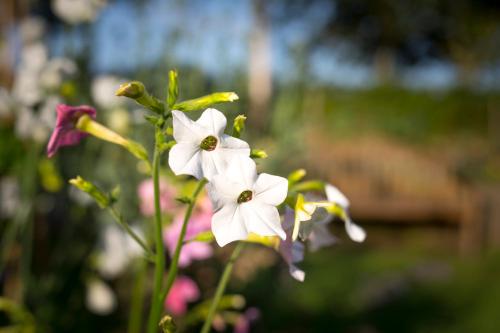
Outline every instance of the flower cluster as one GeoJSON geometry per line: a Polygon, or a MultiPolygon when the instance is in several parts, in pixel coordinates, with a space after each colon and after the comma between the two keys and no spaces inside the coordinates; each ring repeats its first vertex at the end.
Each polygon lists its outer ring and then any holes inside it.
{"type": "MultiPolygon", "coordinates": [[[[242,115],[235,117],[231,135],[227,133],[227,119],[222,112],[210,107],[214,104],[234,101],[239,97],[233,92],[217,93],[178,103],[177,72],[170,71],[168,96],[165,102],[150,95],[143,84],[137,81],[121,84],[115,95],[129,97],[152,112],[144,118],[155,126],[154,158],[150,161],[148,151],[139,143],[122,136],[96,121],[96,110],[87,106],[58,105],[56,126],[47,148],[48,157],[54,156],[59,147],[73,145],[88,135],[122,146],[147,166],[146,172],[151,172],[152,180],[145,180],[139,185],[140,210],[145,217],[153,217],[155,224],[155,252],[143,238],[143,233],[130,227],[114,206],[119,197],[115,191],[106,194],[96,186],[80,177],[69,182],[89,195],[104,209],[108,209],[114,218],[144,252],[145,258],[155,263],[155,275],[151,310],[148,325],[148,332],[154,332],[160,319],[162,305],[176,317],[187,312],[188,303],[197,301],[201,293],[195,282],[185,275],[178,276],[177,270],[191,264],[193,260],[203,260],[212,256],[213,250],[209,243],[214,239],[220,247],[235,241],[251,242],[274,248],[288,265],[291,277],[303,282],[306,273],[297,266],[303,259],[306,249],[314,251],[334,243],[337,239],[329,232],[328,225],[335,218],[343,220],[348,237],[357,242],[363,242],[366,236],[363,229],[352,221],[348,213],[349,201],[337,188],[330,184],[313,180],[304,181],[305,171],[301,169],[291,173],[287,178],[266,173],[258,173],[255,159],[268,157],[264,151],[252,150],[249,144],[240,138],[246,117],[242,115]],[[169,172],[160,172],[162,154],[167,151],[170,170],[177,176],[191,176],[198,180],[198,186],[191,197],[178,197],[181,191],[169,182],[169,172]],[[162,280],[165,266],[165,251],[170,255],[170,261],[165,285],[162,280]],[[192,120],[186,113],[196,110],[204,110],[198,120],[192,120]],[[201,194],[204,187],[207,195],[201,194]],[[199,196],[202,202],[195,203],[199,196]]],[[[211,326],[217,329],[216,312],[220,310],[224,287],[243,243],[240,242],[235,248],[208,313],[206,308],[200,307],[197,313],[207,314],[202,332],[207,332],[211,326]]],[[[230,315],[225,319],[242,332],[247,330],[249,323],[257,317],[254,310],[250,315],[230,315]]],[[[171,332],[172,318],[167,316],[160,322],[165,332],[171,332]]],[[[188,183],[192,180],[182,178],[175,183],[188,183]]]]}

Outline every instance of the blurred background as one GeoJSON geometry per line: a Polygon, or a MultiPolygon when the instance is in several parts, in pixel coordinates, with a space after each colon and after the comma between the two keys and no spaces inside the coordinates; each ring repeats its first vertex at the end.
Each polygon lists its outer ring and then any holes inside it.
{"type": "MultiPolygon", "coordinates": [[[[100,120],[119,133],[150,143],[152,135],[138,106],[113,97],[118,84],[133,79],[143,81],[156,96],[165,98],[168,69],[178,69],[182,100],[217,91],[237,91],[240,101],[221,107],[231,119],[242,112],[248,116],[246,139],[256,148],[265,149],[271,157],[261,163],[272,173],[284,175],[296,168],[305,167],[309,178],[322,178],[339,187],[352,201],[351,216],[369,232],[365,244],[354,244],[347,239],[340,222],[330,224],[338,239],[336,245],[308,255],[302,265],[308,275],[302,284],[291,279],[283,262],[270,250],[257,247],[242,255],[229,291],[245,295],[248,306],[261,310],[252,332],[498,332],[500,300],[500,81],[500,2],[492,0],[307,0],[287,1],[275,0],[210,1],[190,0],[4,0],[0,1],[0,292],[0,332],[57,332],[126,332],[137,263],[132,263],[120,275],[100,275],[119,300],[106,312],[88,305],[89,282],[100,274],[96,264],[104,247],[103,234],[110,218],[66,183],[79,174],[109,189],[119,183],[123,191],[119,204],[130,221],[143,221],[138,209],[137,186],[147,176],[137,172],[135,161],[119,148],[90,139],[48,161],[44,150],[55,121],[55,106],[59,103],[96,105],[100,120]],[[16,321],[27,331],[1,329],[16,321]]],[[[215,258],[193,265],[189,273],[202,278],[202,295],[211,294],[227,251],[218,249],[215,258]]],[[[113,253],[122,253],[120,239],[113,253]]],[[[152,284],[147,274],[144,285],[152,284]]]]}

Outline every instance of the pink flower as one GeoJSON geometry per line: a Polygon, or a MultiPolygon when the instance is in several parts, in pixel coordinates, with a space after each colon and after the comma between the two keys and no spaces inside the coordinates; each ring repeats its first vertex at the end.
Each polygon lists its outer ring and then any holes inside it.
{"type": "MultiPolygon", "coordinates": [[[[140,209],[141,213],[145,216],[153,216],[154,212],[154,187],[152,179],[148,179],[141,182],[138,187],[138,194],[140,202],[140,209]]],[[[176,191],[174,187],[168,184],[166,180],[161,178],[159,183],[160,187],[160,205],[162,213],[163,212],[173,211],[176,207],[175,197],[176,195],[176,191]]]]}
{"type": "Polygon", "coordinates": [[[185,314],[187,310],[187,303],[195,301],[200,297],[200,292],[194,281],[189,278],[185,276],[178,276],[174,282],[171,289],[165,302],[165,308],[169,311],[174,315],[179,316],[185,314]]]}
{"type": "Polygon", "coordinates": [[[89,134],[80,131],[75,127],[78,120],[82,115],[86,114],[95,120],[96,110],[89,106],[84,105],[80,106],[72,106],[61,104],[59,104],[56,109],[57,115],[56,125],[49,141],[47,148],[47,153],[48,157],[52,157],[60,147],[78,144],[81,140],[89,134]]]}
{"type": "Polygon", "coordinates": [[[260,312],[257,308],[253,307],[246,309],[245,313],[238,317],[238,318],[235,323],[234,328],[234,333],[246,333],[250,332],[250,329],[251,323],[257,321],[260,316],[260,312]]]}
{"type": "MultiPolygon", "coordinates": [[[[211,228],[212,207],[210,201],[206,196],[200,202],[187,225],[185,240],[189,240],[193,238],[201,232],[209,231],[211,228]]],[[[187,267],[193,260],[202,260],[208,258],[212,255],[213,251],[212,247],[208,243],[192,241],[185,244],[182,248],[179,259],[179,267],[187,267]]],[[[184,217],[184,213],[180,213],[175,217],[174,221],[169,227],[165,229],[164,235],[164,239],[170,255],[174,254],[178,239],[180,235],[184,217]]]]}

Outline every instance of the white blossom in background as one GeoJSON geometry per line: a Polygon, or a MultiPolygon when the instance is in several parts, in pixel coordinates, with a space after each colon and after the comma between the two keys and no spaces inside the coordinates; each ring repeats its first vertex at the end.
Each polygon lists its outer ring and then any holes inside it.
{"type": "Polygon", "coordinates": [[[85,300],[87,308],[92,312],[99,315],[107,315],[111,313],[117,306],[117,302],[115,294],[111,288],[106,283],[99,279],[93,278],[87,282],[86,296],[85,300]]]}
{"type": "Polygon", "coordinates": [[[20,205],[19,186],[17,181],[15,177],[5,177],[0,179],[0,218],[10,218],[14,216],[16,212],[20,205]]]}
{"type": "Polygon", "coordinates": [[[279,252],[287,264],[289,268],[289,272],[292,277],[298,281],[303,282],[305,278],[305,272],[295,265],[303,261],[304,257],[305,247],[303,243],[297,240],[292,240],[292,234],[294,223],[294,214],[293,210],[287,207],[285,210],[285,213],[283,217],[283,227],[285,231],[287,236],[285,240],[280,241],[278,249],[279,252]]]}
{"type": "Polygon", "coordinates": [[[102,9],[106,6],[107,2],[106,0],[52,0],[52,10],[58,17],[64,21],[69,24],[74,24],[87,23],[91,22],[95,20],[102,9]]]}
{"type": "Polygon", "coordinates": [[[115,76],[109,75],[101,75],[93,79],[91,85],[91,94],[94,101],[100,108],[106,109],[110,109],[124,106],[126,99],[116,96],[115,93],[121,83],[126,82],[127,80],[115,76]]]}
{"type": "Polygon", "coordinates": [[[8,118],[12,116],[14,105],[14,101],[7,90],[1,87],[0,88],[0,119],[4,118],[8,118]]]}
{"type": "Polygon", "coordinates": [[[40,84],[44,90],[54,91],[60,87],[64,81],[64,80],[73,75],[77,73],[77,66],[75,62],[67,58],[53,58],[48,61],[45,67],[41,70],[40,75],[40,84]]]}
{"type": "Polygon", "coordinates": [[[194,176],[198,179],[204,178],[211,180],[214,175],[224,172],[229,160],[236,156],[248,157],[250,153],[249,145],[244,141],[225,134],[224,131],[227,122],[226,118],[220,111],[211,108],[205,110],[197,121],[190,120],[182,111],[172,111],[173,121],[173,136],[177,143],[170,150],[168,162],[171,169],[177,175],[185,174],[194,176]]]}
{"type": "Polygon", "coordinates": [[[276,207],[285,200],[288,190],[288,182],[285,178],[264,173],[257,175],[255,162],[251,158],[240,155],[234,157],[229,163],[227,169],[223,173],[213,176],[211,181],[207,185],[207,190],[212,201],[215,212],[212,218],[212,231],[218,244],[223,246],[232,241],[247,239],[249,233],[254,233],[263,236],[278,236],[283,239],[287,237],[281,225],[278,211],[276,207]]]}
{"type": "MultiPolygon", "coordinates": [[[[143,255],[143,250],[139,245],[121,229],[118,226],[109,224],[105,227],[102,233],[102,250],[99,254],[97,260],[97,269],[102,276],[106,278],[113,278],[121,274],[133,259],[143,255]]],[[[133,230],[137,233],[140,234],[140,230],[133,230]]]]}
{"type": "Polygon", "coordinates": [[[327,184],[325,187],[326,196],[328,201],[337,205],[341,207],[343,211],[343,219],[345,224],[345,228],[347,233],[352,240],[358,242],[363,242],[366,237],[366,233],[363,228],[354,223],[351,219],[348,213],[348,210],[350,203],[346,196],[337,188],[331,184],[327,184]]]}
{"type": "Polygon", "coordinates": [[[20,35],[22,43],[26,45],[40,40],[42,39],[45,33],[46,29],[46,25],[44,20],[40,17],[35,16],[31,16],[26,18],[20,23],[19,28],[20,35]]]}

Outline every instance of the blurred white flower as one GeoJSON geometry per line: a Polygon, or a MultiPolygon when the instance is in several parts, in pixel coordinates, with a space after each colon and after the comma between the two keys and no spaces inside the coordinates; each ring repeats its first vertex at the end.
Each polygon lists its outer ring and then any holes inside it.
{"type": "Polygon", "coordinates": [[[94,21],[97,17],[102,8],[106,5],[106,0],[52,0],[52,10],[58,17],[64,21],[69,24],[76,24],[94,21]]]}
{"type": "Polygon", "coordinates": [[[126,135],[130,127],[130,118],[129,113],[126,109],[120,108],[116,108],[109,112],[107,119],[107,123],[108,127],[119,134],[126,135]]]}
{"type": "Polygon", "coordinates": [[[248,157],[250,153],[249,145],[244,141],[225,134],[224,131],[227,121],[225,116],[219,111],[215,109],[206,109],[197,121],[190,120],[182,111],[172,111],[173,121],[173,136],[177,143],[171,149],[169,155],[169,165],[173,172],[177,175],[185,174],[194,176],[198,179],[207,178],[209,181],[215,175],[223,172],[229,160],[236,156],[248,157]]]}
{"type": "Polygon", "coordinates": [[[45,22],[42,18],[34,16],[30,16],[32,17],[28,17],[22,21],[19,28],[21,40],[22,40],[23,44],[27,44],[35,42],[39,40],[44,36],[46,27],[45,22]]]}
{"type": "Polygon", "coordinates": [[[14,216],[19,206],[20,201],[19,194],[19,186],[15,177],[7,177],[0,179],[0,218],[10,218],[14,216]]]}
{"type": "Polygon", "coordinates": [[[232,241],[246,239],[249,233],[254,233],[263,236],[272,236],[276,235],[283,239],[287,238],[280,222],[280,217],[276,207],[284,201],[287,195],[288,187],[288,182],[285,178],[264,173],[257,175],[255,162],[249,157],[237,155],[230,161],[226,171],[219,175],[215,175],[207,186],[208,193],[212,201],[215,212],[212,218],[212,231],[218,244],[223,246],[232,241]]]}
{"type": "Polygon", "coordinates": [[[41,71],[39,81],[41,86],[46,90],[55,90],[59,88],[65,79],[77,73],[77,66],[74,61],[73,61],[68,58],[55,58],[51,59],[41,71]]]}
{"type": "Polygon", "coordinates": [[[111,313],[117,306],[117,302],[115,294],[113,291],[106,283],[99,279],[94,278],[87,282],[86,297],[86,305],[89,310],[94,313],[100,315],[107,315],[111,313]]]}
{"type": "Polygon", "coordinates": [[[297,240],[292,240],[292,232],[294,224],[294,214],[293,210],[287,207],[285,210],[285,213],[283,217],[283,227],[285,231],[287,236],[285,240],[280,241],[278,250],[281,255],[287,264],[289,268],[289,272],[292,277],[298,281],[303,282],[305,278],[305,272],[295,265],[303,261],[304,257],[304,253],[305,247],[303,243],[297,240]]]}
{"type": "Polygon", "coordinates": [[[110,75],[102,75],[104,76],[99,76],[93,79],[91,86],[91,91],[92,97],[96,104],[100,107],[106,109],[123,106],[126,100],[126,99],[116,96],[115,93],[120,84],[128,80],[123,79],[110,75]]]}
{"type": "MultiPolygon", "coordinates": [[[[102,233],[103,237],[102,242],[102,250],[99,255],[97,260],[98,270],[103,277],[108,278],[113,278],[121,274],[131,261],[138,256],[142,255],[143,251],[141,247],[127,234],[117,226],[113,224],[114,225],[106,225],[102,233]]],[[[140,230],[133,230],[137,233],[140,234],[140,230]]]]}
{"type": "Polygon", "coordinates": [[[351,219],[348,213],[348,209],[350,204],[346,196],[337,188],[331,184],[327,184],[325,187],[326,196],[328,201],[337,205],[341,208],[340,216],[344,220],[346,232],[353,241],[359,242],[363,242],[366,237],[366,233],[363,228],[354,223],[351,219]]]}

